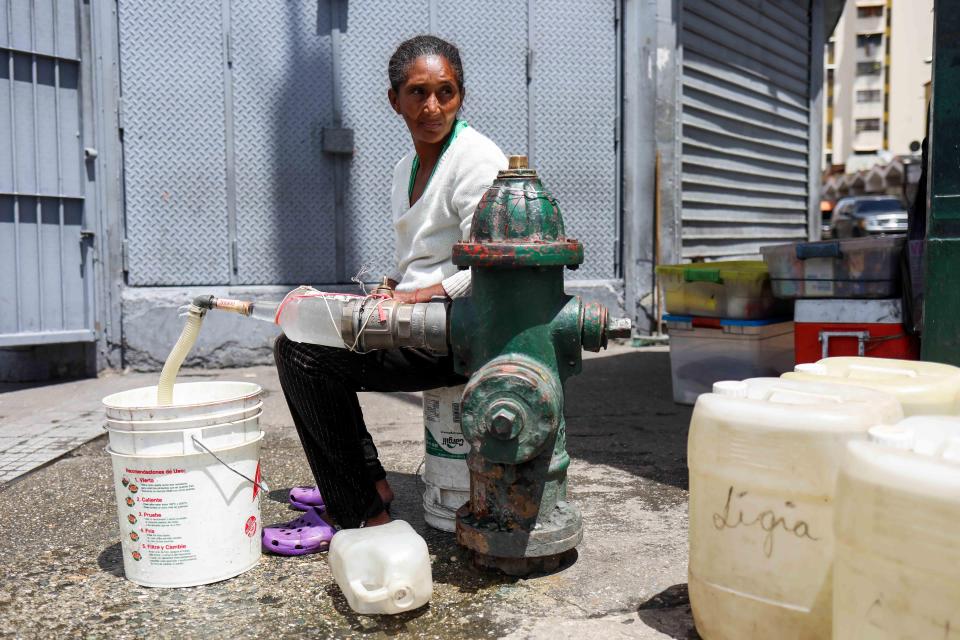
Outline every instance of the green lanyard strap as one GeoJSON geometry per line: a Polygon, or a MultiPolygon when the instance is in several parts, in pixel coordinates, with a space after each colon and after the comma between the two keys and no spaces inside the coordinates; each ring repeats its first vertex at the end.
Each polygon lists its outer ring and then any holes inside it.
{"type": "MultiPolygon", "coordinates": [[[[468,123],[464,120],[458,119],[455,122],[448,137],[443,146],[437,161],[434,166],[424,188],[424,192],[437,168],[440,159],[452,143],[460,131],[467,127],[468,123]]],[[[412,163],[411,171],[408,188],[408,203],[412,198],[413,191],[416,177],[420,167],[420,163],[419,156],[415,156],[412,163]]]]}

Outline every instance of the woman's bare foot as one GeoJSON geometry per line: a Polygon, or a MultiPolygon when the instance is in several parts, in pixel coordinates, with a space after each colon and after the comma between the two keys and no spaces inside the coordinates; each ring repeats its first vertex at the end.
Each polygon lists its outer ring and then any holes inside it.
{"type": "Polygon", "coordinates": [[[377,491],[384,505],[389,505],[394,499],[394,493],[385,478],[376,482],[375,485],[377,491]]]}
{"type": "Polygon", "coordinates": [[[384,510],[379,514],[373,517],[366,520],[364,524],[365,527],[369,527],[381,525],[386,524],[392,521],[392,519],[388,513],[384,510]]]}

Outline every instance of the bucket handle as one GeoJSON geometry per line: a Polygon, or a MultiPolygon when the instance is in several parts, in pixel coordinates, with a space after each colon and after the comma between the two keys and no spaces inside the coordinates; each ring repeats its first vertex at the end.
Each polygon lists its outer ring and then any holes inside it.
{"type": "Polygon", "coordinates": [[[261,482],[255,481],[226,463],[194,436],[190,435],[193,443],[215,458],[220,464],[232,472],[256,486],[265,494],[269,493],[269,488],[261,476],[261,482]]]}
{"type": "Polygon", "coordinates": [[[186,430],[182,429],[146,430],[137,430],[115,429],[110,427],[110,420],[108,419],[106,424],[101,425],[102,429],[108,432],[119,433],[127,435],[134,434],[162,434],[192,432],[201,431],[229,425],[237,425],[259,419],[262,414],[262,410],[256,414],[239,420],[216,424],[207,425],[200,427],[195,427],[186,430]]]}

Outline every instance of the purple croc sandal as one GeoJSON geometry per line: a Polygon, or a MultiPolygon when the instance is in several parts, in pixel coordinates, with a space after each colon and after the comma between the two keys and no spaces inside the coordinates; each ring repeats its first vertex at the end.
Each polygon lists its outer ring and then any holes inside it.
{"type": "Polygon", "coordinates": [[[262,545],[266,551],[285,556],[297,556],[324,551],[328,549],[330,541],[335,533],[335,529],[321,518],[322,508],[313,507],[307,510],[301,517],[282,525],[263,528],[262,545]]]}
{"type": "Polygon", "coordinates": [[[311,487],[305,486],[295,487],[290,490],[288,500],[290,505],[295,509],[302,511],[308,511],[315,507],[317,507],[323,510],[325,506],[322,497],[318,488],[314,486],[311,487]]]}

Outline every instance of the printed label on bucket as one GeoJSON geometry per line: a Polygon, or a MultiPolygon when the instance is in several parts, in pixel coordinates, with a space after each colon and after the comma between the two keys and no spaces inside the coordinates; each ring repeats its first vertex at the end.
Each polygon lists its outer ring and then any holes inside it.
{"type": "Polygon", "coordinates": [[[259,496],[250,502],[251,483],[224,466],[224,464],[251,478],[256,474],[259,440],[219,451],[223,464],[208,455],[169,456],[153,458],[112,454],[112,458],[125,576],[133,582],[146,586],[179,587],[210,583],[237,575],[255,565],[260,555],[260,521],[259,496]]]}
{"type": "Polygon", "coordinates": [[[460,402],[442,403],[438,397],[425,396],[424,403],[425,442],[427,455],[455,459],[465,459],[470,447],[462,433],[460,426],[460,402]]]}
{"type": "Polygon", "coordinates": [[[144,559],[152,566],[181,566],[197,559],[196,552],[183,535],[182,526],[186,518],[192,496],[196,493],[196,487],[187,478],[185,469],[174,467],[163,469],[145,469],[124,467],[120,485],[117,489],[118,495],[124,494],[125,523],[123,540],[132,559],[138,562],[144,559]]]}

